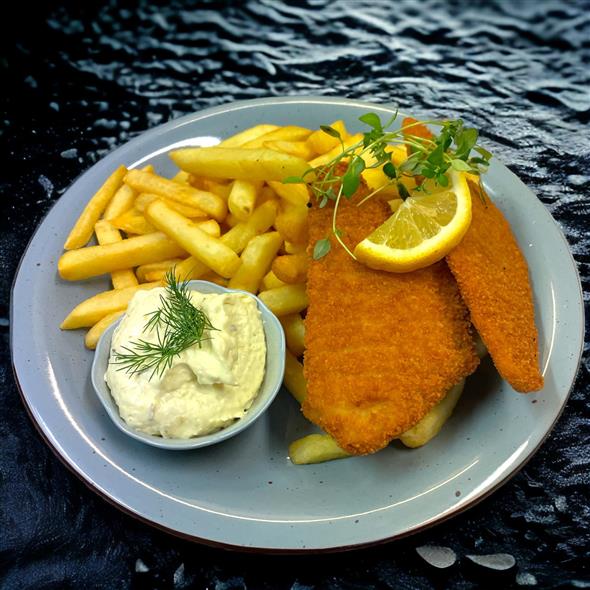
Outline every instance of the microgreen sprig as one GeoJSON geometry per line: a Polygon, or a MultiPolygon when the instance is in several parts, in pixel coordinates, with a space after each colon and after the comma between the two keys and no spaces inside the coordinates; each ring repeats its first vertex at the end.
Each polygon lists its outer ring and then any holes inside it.
{"type": "Polygon", "coordinates": [[[449,183],[448,173],[450,169],[466,172],[479,176],[487,170],[492,154],[477,144],[478,134],[477,129],[465,126],[461,119],[438,121],[434,120],[409,122],[400,129],[390,129],[398,116],[397,112],[384,124],[376,113],[367,112],[358,119],[369,127],[361,140],[347,147],[339,131],[331,126],[321,125],[321,131],[340,140],[342,152],[324,165],[308,169],[301,176],[285,178],[282,183],[304,183],[313,172],[315,180],[309,184],[320,208],[334,201],[331,234],[319,240],[314,246],[313,259],[320,259],[331,250],[331,235],[354,258],[353,254],[341,238],[342,234],[337,225],[338,208],[342,197],[350,199],[358,189],[364,169],[380,168],[390,181],[371,193],[358,203],[360,205],[388,186],[395,186],[403,200],[411,196],[401,179],[412,176],[421,177],[415,190],[425,190],[422,179],[432,179],[435,185],[446,187],[449,183]],[[388,149],[392,145],[404,145],[408,147],[409,156],[396,166],[388,149]],[[427,125],[441,128],[439,132],[430,139],[412,133],[412,127],[427,125]],[[341,175],[341,167],[346,162],[345,172],[341,175]],[[478,154],[473,157],[472,150],[478,154]]]}
{"type": "Polygon", "coordinates": [[[172,366],[173,359],[186,349],[196,344],[200,345],[205,339],[204,335],[205,331],[216,330],[205,313],[193,305],[190,298],[188,283],[184,281],[178,282],[173,268],[166,274],[166,289],[164,294],[160,295],[160,304],[157,310],[147,314],[148,320],[144,327],[144,331],[156,330],[156,342],[150,342],[141,338],[120,349],[126,352],[116,352],[114,360],[120,370],[133,374],[151,370],[150,379],[156,375],[162,377],[166,370],[172,366]]]}

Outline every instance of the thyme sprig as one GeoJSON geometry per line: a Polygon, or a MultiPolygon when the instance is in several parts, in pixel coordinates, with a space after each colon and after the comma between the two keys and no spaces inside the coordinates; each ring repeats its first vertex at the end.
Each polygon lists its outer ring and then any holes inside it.
{"type": "Polygon", "coordinates": [[[188,283],[184,281],[178,281],[172,268],[166,275],[166,290],[160,297],[160,305],[156,310],[147,314],[148,320],[144,327],[145,332],[156,330],[156,342],[140,339],[120,348],[125,352],[116,351],[114,361],[120,370],[133,374],[151,370],[150,380],[157,374],[160,378],[172,365],[173,359],[186,349],[207,339],[204,335],[206,331],[216,330],[205,313],[193,305],[190,298],[188,283]]]}
{"type": "MultiPolygon", "coordinates": [[[[320,127],[323,132],[339,140],[343,151],[324,165],[310,168],[300,176],[284,178],[283,183],[304,183],[313,172],[315,180],[309,183],[320,208],[325,207],[330,201],[334,202],[331,235],[317,241],[313,253],[314,260],[327,255],[331,248],[331,236],[354,258],[353,254],[341,238],[342,234],[337,225],[337,213],[342,197],[350,199],[359,187],[364,169],[380,168],[390,181],[364,198],[359,205],[389,186],[395,186],[401,198],[405,200],[410,194],[401,179],[414,176],[433,180],[434,185],[445,187],[449,184],[448,173],[450,169],[466,172],[479,176],[487,170],[492,154],[477,144],[478,134],[477,129],[465,126],[461,119],[440,121],[432,120],[409,122],[399,129],[390,129],[398,117],[397,111],[384,125],[376,113],[367,112],[358,119],[369,127],[361,140],[347,147],[339,131],[331,126],[324,125],[320,127]],[[408,157],[396,166],[392,159],[392,152],[387,148],[392,145],[408,145],[408,157]],[[412,133],[412,128],[428,124],[440,128],[438,134],[428,138],[412,133]],[[346,168],[343,175],[340,170],[345,162],[346,168]]],[[[426,190],[426,185],[418,181],[416,190],[426,190]]]]}

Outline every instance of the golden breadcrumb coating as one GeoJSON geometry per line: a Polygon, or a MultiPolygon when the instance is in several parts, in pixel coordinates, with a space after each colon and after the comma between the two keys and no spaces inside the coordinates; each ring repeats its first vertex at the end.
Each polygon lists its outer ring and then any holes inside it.
{"type": "Polygon", "coordinates": [[[538,336],[534,318],[534,307],[527,263],[504,216],[487,195],[481,198],[478,185],[470,181],[472,196],[472,223],[462,242],[445,258],[458,284],[463,298],[471,314],[471,319],[487,348],[501,376],[520,392],[536,391],[542,388],[544,381],[539,369],[538,336]]]}
{"type": "MultiPolygon", "coordinates": [[[[372,270],[355,261],[332,239],[332,250],[326,257],[311,263],[308,275],[309,306],[306,318],[304,368],[307,381],[307,396],[302,407],[306,417],[332,435],[343,449],[354,454],[372,453],[384,447],[393,439],[416,424],[446,393],[449,388],[474,371],[479,362],[474,347],[467,310],[460,296],[456,283],[444,261],[417,272],[398,274],[372,270]]],[[[338,214],[338,227],[344,232],[343,239],[351,248],[391,215],[387,205],[375,198],[358,208],[355,203],[361,196],[362,188],[352,201],[343,200],[338,214]]],[[[321,210],[314,206],[309,215],[310,255],[316,240],[329,236],[333,209],[329,206],[321,210]]]]}

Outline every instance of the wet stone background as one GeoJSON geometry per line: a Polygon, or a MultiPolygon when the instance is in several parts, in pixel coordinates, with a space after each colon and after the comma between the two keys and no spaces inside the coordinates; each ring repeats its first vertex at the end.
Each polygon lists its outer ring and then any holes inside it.
{"type": "Polygon", "coordinates": [[[178,540],[125,516],[92,493],[62,466],[40,439],[22,407],[11,372],[8,343],[10,283],[28,239],[50,206],[76,177],[111,150],[146,129],[186,113],[235,100],[269,96],[316,94],[396,103],[404,110],[444,117],[460,115],[479,128],[494,152],[537,193],[565,232],[579,267],[587,301],[589,291],[590,143],[590,3],[537,0],[457,1],[336,0],[215,2],[137,2],[14,4],[2,17],[0,156],[1,175],[0,272],[0,589],[163,588],[333,590],[497,587],[590,588],[590,453],[589,366],[587,356],[564,414],[544,446],[516,477],[475,508],[431,530],[397,542],[341,555],[298,557],[268,557],[224,552],[178,540]],[[516,566],[500,576],[473,565],[465,555],[505,553],[515,557],[516,566]],[[445,571],[436,571],[415,549],[436,544],[453,550],[459,560],[445,571]]]}

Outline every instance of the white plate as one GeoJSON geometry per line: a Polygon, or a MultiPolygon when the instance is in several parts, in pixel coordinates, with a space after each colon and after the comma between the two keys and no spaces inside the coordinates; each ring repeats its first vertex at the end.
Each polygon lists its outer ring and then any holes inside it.
{"type": "Polygon", "coordinates": [[[537,394],[519,395],[499,378],[488,359],[469,381],[458,408],[439,436],[424,448],[409,451],[395,443],[375,455],[304,467],[293,466],[286,455],[289,442],[313,430],[286,391],[279,395],[266,415],[241,435],[213,447],[182,453],[159,450],[134,441],[117,430],[92,392],[90,380],[92,353],[84,349],[82,332],[60,332],[59,323],[78,302],[108,287],[106,278],[69,284],[57,277],[56,266],[65,238],[86,202],[113,169],[121,163],[131,167],[153,163],[160,174],[171,175],[175,171],[165,152],[178,145],[207,145],[257,123],[305,125],[314,128],[342,117],[351,131],[363,129],[357,118],[369,109],[390,116],[393,108],[340,99],[322,98],[282,98],[241,102],[193,114],[148,131],[110,154],[79,178],[55,205],[36,232],[22,260],[13,288],[11,314],[11,341],[15,372],[26,406],[43,436],[64,462],[93,489],[129,513],[176,534],[214,544],[271,551],[335,550],[373,543],[410,533],[457,513],[489,494],[518,470],[537,449],[561,413],[577,371],[583,343],[583,307],[579,278],[566,241],[551,216],[530,190],[495,158],[485,181],[487,190],[508,218],[529,262],[534,290],[545,388],[537,394]]]}

